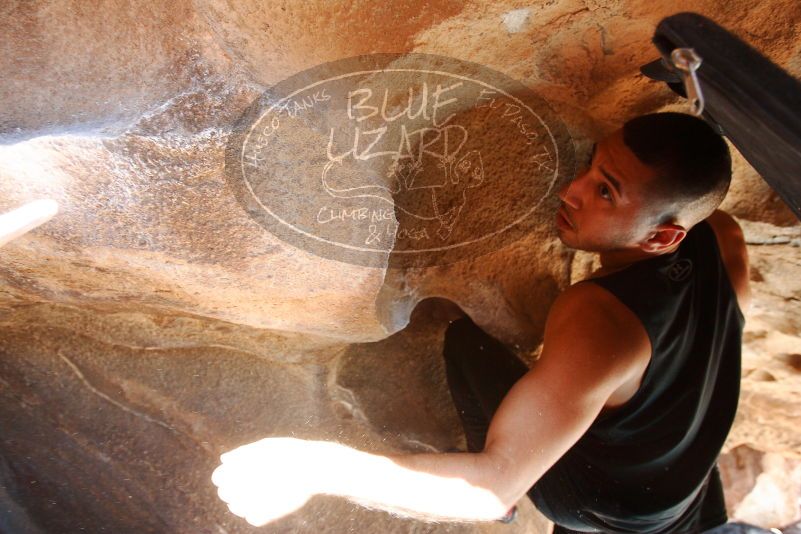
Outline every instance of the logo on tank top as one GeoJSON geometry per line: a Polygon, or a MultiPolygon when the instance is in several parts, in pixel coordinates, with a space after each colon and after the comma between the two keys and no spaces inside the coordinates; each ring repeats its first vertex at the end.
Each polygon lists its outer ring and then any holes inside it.
{"type": "Polygon", "coordinates": [[[686,280],[692,272],[693,265],[691,260],[687,259],[682,259],[671,264],[667,271],[667,275],[669,279],[676,282],[680,282],[686,280]]]}

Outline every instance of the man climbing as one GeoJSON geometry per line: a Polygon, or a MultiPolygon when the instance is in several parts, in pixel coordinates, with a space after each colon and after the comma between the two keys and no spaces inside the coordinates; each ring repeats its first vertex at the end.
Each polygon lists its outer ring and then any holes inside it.
{"type": "Polygon", "coordinates": [[[231,510],[257,526],[292,512],[317,493],[340,495],[364,505],[426,520],[491,520],[508,516],[517,501],[526,494],[556,525],[554,532],[698,533],[727,521],[716,460],[735,415],[739,392],[741,333],[749,300],[748,263],[742,232],[732,217],[716,210],[728,190],[732,166],[726,144],[706,123],[689,115],[662,113],[638,117],[595,145],[589,166],[558,193],[562,202],[555,220],[560,238],[569,247],[598,252],[602,267],[587,279],[571,286],[556,299],[547,318],[541,355],[531,369],[466,317],[453,321],[446,331],[444,348],[449,385],[467,437],[468,453],[377,456],[332,443],[270,437],[226,453],[212,479],[231,510]]]}

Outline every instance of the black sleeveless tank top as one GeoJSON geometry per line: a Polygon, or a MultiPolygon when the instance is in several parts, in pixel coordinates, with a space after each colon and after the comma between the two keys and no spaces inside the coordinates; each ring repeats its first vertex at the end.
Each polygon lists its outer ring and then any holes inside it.
{"type": "Polygon", "coordinates": [[[580,282],[597,284],[613,294],[640,319],[651,341],[652,355],[638,391],[626,404],[599,415],[585,434],[530,490],[529,495],[546,516],[565,527],[589,531],[614,532],[669,532],[696,496],[717,459],[732,424],[738,403],[741,365],[741,344],[744,319],[723,263],[713,229],[705,220],[691,228],[677,251],[638,262],[622,270],[580,282]]]}

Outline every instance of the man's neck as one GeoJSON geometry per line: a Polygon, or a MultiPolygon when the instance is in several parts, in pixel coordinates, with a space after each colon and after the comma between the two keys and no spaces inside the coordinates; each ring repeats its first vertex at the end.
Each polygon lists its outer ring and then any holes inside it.
{"type": "Polygon", "coordinates": [[[599,259],[602,267],[599,271],[606,273],[620,270],[634,263],[665,254],[669,254],[679,249],[680,243],[677,243],[670,248],[657,252],[646,252],[639,248],[623,249],[618,249],[599,253],[599,259]]]}

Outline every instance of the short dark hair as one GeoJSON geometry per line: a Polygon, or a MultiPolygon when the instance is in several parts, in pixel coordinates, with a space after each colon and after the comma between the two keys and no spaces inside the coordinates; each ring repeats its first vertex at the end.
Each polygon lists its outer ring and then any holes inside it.
{"type": "Polygon", "coordinates": [[[648,194],[656,202],[678,205],[694,205],[692,210],[700,221],[714,211],[726,195],[731,179],[731,157],[726,142],[713,128],[702,119],[686,114],[671,112],[663,112],[644,115],[628,120],[623,127],[623,141],[640,161],[658,171],[658,178],[648,188],[648,194]]]}

